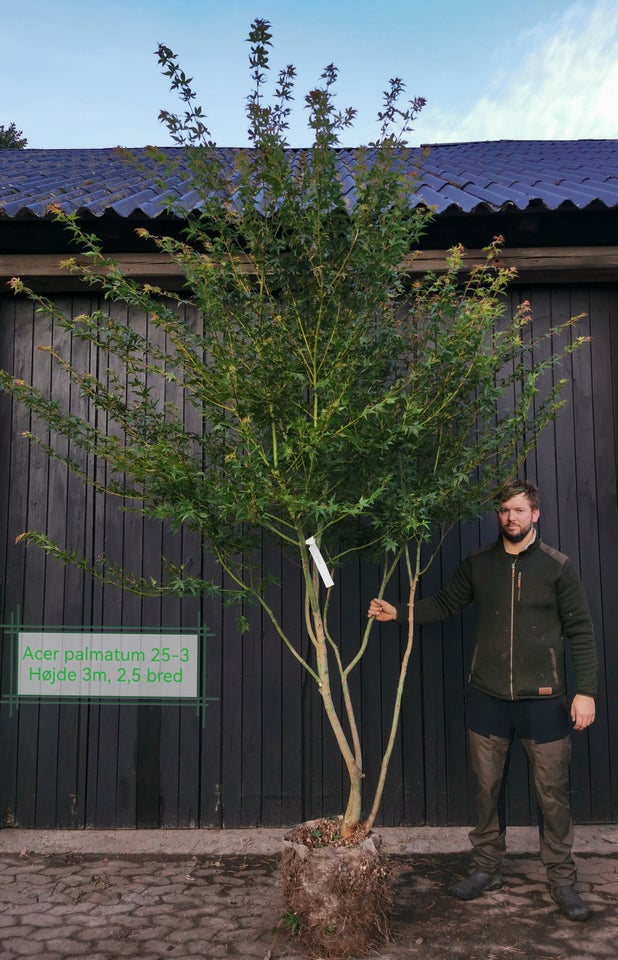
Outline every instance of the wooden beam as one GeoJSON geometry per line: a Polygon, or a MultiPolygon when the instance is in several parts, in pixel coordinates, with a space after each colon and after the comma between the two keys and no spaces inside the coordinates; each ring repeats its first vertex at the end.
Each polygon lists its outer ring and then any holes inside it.
{"type": "MultiPolygon", "coordinates": [[[[528,282],[543,282],[601,280],[618,280],[618,246],[597,246],[593,247],[545,247],[504,249],[503,263],[516,268],[520,280],[528,282]]],[[[66,255],[50,254],[0,254],[0,289],[11,277],[18,276],[30,283],[40,282],[47,288],[72,289],[83,284],[79,277],[60,266],[66,255]]],[[[126,276],[175,288],[182,284],[181,270],[166,253],[119,253],[114,258],[126,276]]],[[[420,250],[404,262],[405,268],[413,275],[432,271],[437,273],[444,272],[445,250],[420,250]]],[[[484,261],[482,250],[469,249],[463,253],[463,269],[484,261]]],[[[247,261],[245,269],[250,269],[247,261]]]]}
{"type": "MultiPolygon", "coordinates": [[[[539,274],[571,275],[594,272],[618,278],[618,246],[609,246],[587,247],[574,247],[504,248],[502,259],[505,265],[515,267],[520,277],[532,278],[539,274]]],[[[409,268],[413,273],[436,272],[443,272],[446,252],[442,250],[422,250],[413,256],[409,268]]],[[[464,250],[463,259],[463,266],[468,268],[483,261],[484,257],[481,250],[464,250]]]]}

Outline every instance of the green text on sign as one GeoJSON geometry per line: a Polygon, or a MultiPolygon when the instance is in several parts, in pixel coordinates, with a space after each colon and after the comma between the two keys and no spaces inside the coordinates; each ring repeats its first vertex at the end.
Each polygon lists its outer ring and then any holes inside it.
{"type": "Polygon", "coordinates": [[[18,643],[18,696],[144,698],[196,698],[198,693],[198,636],[190,634],[110,633],[46,632],[20,632],[18,643]]]}

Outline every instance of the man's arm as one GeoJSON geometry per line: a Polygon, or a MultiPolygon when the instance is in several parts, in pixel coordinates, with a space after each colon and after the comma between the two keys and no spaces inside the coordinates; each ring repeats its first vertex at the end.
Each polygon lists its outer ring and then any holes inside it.
{"type": "MultiPolygon", "coordinates": [[[[449,585],[429,597],[415,600],[414,607],[414,621],[419,625],[439,622],[453,616],[465,608],[473,600],[472,577],[469,560],[466,560],[458,569],[449,585]]],[[[368,617],[373,617],[380,622],[395,621],[402,623],[408,622],[408,603],[392,605],[386,601],[375,598],[371,601],[368,612],[368,617]]]]}
{"type": "Polygon", "coordinates": [[[598,668],[596,642],[593,625],[583,585],[570,561],[567,561],[558,582],[557,589],[558,608],[563,633],[569,645],[575,674],[575,693],[593,700],[597,692],[597,674],[598,668]]]}
{"type": "Polygon", "coordinates": [[[584,730],[595,721],[595,698],[597,687],[598,662],[594,629],[583,586],[572,564],[568,560],[559,582],[558,595],[558,603],[564,634],[569,644],[575,673],[576,692],[571,705],[571,718],[576,731],[584,730]]]}

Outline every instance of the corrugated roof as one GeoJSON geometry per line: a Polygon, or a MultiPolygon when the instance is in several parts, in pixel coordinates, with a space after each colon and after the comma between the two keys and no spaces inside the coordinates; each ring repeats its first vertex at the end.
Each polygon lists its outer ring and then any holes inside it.
{"type": "MultiPolygon", "coordinates": [[[[618,140],[577,140],[573,141],[495,141],[430,145],[403,151],[412,178],[418,176],[410,197],[411,205],[426,204],[439,213],[499,212],[508,208],[522,210],[532,207],[554,210],[561,207],[581,210],[592,206],[611,208],[618,206],[618,140]]],[[[131,162],[121,149],[0,150],[0,218],[46,217],[52,204],[65,210],[98,217],[111,212],[124,219],[135,215],[153,219],[165,212],[165,196],[173,192],[187,213],[197,208],[198,198],[189,185],[183,148],[161,148],[164,158],[175,161],[173,172],[167,171],[160,183],[162,168],[147,147],[130,151],[140,163],[131,162]]],[[[342,148],[337,151],[341,184],[349,203],[354,201],[354,169],[358,151],[342,148]]],[[[232,172],[234,159],[241,150],[221,149],[220,153],[232,172]]],[[[292,163],[305,151],[290,149],[292,163]]]]}

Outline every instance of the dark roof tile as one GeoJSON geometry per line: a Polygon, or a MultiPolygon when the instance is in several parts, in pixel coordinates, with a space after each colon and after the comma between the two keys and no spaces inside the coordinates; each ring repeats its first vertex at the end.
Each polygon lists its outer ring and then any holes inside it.
{"type": "MultiPolygon", "coordinates": [[[[579,140],[571,141],[495,141],[443,144],[403,150],[403,157],[411,178],[410,205],[429,204],[438,214],[453,210],[461,213],[496,212],[511,207],[521,210],[531,207],[553,210],[566,205],[578,210],[601,205],[610,208],[618,207],[618,140],[579,140]]],[[[165,197],[172,192],[187,213],[199,209],[200,197],[190,186],[186,155],[182,148],[163,148],[158,152],[165,162],[157,160],[151,147],[130,151],[136,162],[129,161],[126,150],[114,149],[42,150],[0,150],[0,218],[46,217],[54,204],[71,211],[98,217],[111,212],[124,219],[137,214],[152,220],[166,212],[165,197]]],[[[344,198],[349,205],[355,202],[354,172],[359,160],[358,150],[340,148],[336,156],[344,198]]],[[[233,183],[235,161],[244,150],[221,148],[218,153],[228,168],[233,183]]],[[[310,151],[290,149],[290,161],[300,165],[310,151]]]]}

